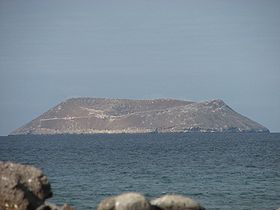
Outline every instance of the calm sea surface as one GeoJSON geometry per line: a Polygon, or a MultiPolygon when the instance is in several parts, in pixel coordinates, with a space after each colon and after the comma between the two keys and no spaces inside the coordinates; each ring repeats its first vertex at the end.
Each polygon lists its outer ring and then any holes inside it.
{"type": "Polygon", "coordinates": [[[0,160],[7,160],[34,165],[40,167],[48,177],[52,185],[54,196],[50,201],[58,204],[69,203],[82,210],[95,209],[100,200],[108,196],[128,191],[138,191],[151,198],[168,193],[178,193],[187,195],[202,203],[207,209],[275,209],[280,207],[280,134],[207,134],[194,133],[190,134],[177,134],[89,135],[49,136],[20,136],[0,137],[0,160]]]}

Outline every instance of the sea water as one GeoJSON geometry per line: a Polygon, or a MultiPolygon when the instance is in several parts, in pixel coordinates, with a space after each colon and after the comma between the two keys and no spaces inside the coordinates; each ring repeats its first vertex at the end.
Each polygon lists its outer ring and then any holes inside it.
{"type": "Polygon", "coordinates": [[[169,193],[176,193],[186,195],[198,201],[208,209],[275,209],[280,207],[280,134],[252,133],[203,133],[159,134],[148,134],[83,135],[37,136],[16,136],[0,137],[0,160],[31,164],[41,168],[48,177],[55,195],[49,201],[58,204],[68,203],[80,210],[95,209],[99,202],[106,197],[119,194],[125,192],[136,191],[141,193],[150,199],[169,193]]]}

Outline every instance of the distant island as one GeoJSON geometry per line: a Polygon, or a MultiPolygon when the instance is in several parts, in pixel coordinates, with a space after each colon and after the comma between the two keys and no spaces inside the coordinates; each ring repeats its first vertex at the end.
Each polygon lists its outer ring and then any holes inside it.
{"type": "Polygon", "coordinates": [[[169,99],[141,100],[119,99],[87,98],[72,98],[61,103],[25,125],[13,131],[10,135],[41,134],[85,134],[108,133],[144,133],[157,132],[161,133],[172,132],[270,132],[267,128],[259,124],[236,112],[221,100],[219,99],[203,102],[197,102],[169,99]]]}

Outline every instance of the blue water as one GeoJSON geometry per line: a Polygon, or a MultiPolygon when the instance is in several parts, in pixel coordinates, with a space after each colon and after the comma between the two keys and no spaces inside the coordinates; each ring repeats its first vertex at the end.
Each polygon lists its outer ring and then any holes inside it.
{"type": "Polygon", "coordinates": [[[178,193],[190,196],[199,202],[208,209],[275,209],[280,207],[280,134],[210,134],[192,133],[190,134],[173,134],[95,135],[43,136],[20,136],[0,137],[0,160],[8,160],[35,165],[43,169],[51,182],[54,196],[50,201],[58,204],[69,203],[81,210],[95,209],[97,204],[105,197],[127,191],[138,191],[151,198],[168,193],[178,193]]]}

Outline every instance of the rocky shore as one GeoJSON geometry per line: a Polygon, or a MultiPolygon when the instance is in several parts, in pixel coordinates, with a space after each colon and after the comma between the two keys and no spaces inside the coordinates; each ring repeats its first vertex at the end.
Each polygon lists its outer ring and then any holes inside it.
{"type": "MultiPolygon", "coordinates": [[[[41,170],[33,166],[9,162],[4,162],[0,161],[0,210],[76,210],[67,204],[60,206],[45,201],[53,195],[48,179],[41,170]]],[[[195,201],[190,198],[180,195],[167,195],[151,200],[149,200],[139,193],[133,192],[126,193],[112,197],[106,198],[98,204],[97,210],[204,210],[205,208],[195,201]]],[[[92,207],[93,210],[95,207],[92,207]]]]}
{"type": "MultiPolygon", "coordinates": [[[[47,199],[52,197],[53,194],[48,179],[41,170],[33,166],[9,162],[4,162],[0,161],[0,210],[75,210],[77,209],[66,204],[60,206],[47,202],[47,199]]],[[[134,192],[130,192],[106,198],[99,203],[96,210],[205,210],[204,207],[194,200],[186,196],[173,194],[171,195],[166,195],[150,200],[139,193],[134,192]]],[[[95,209],[94,205],[91,209],[95,209]]]]}

